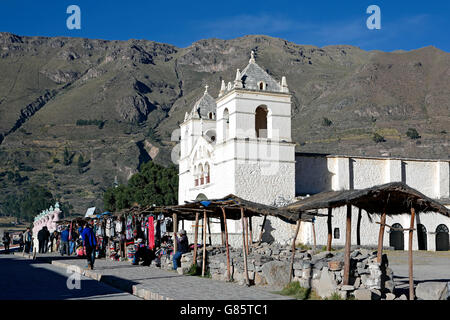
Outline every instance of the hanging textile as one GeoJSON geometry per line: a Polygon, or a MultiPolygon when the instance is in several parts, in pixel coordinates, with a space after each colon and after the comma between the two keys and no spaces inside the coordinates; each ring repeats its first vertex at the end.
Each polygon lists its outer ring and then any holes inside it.
{"type": "Polygon", "coordinates": [[[116,233],[120,234],[122,231],[122,221],[119,217],[119,219],[115,221],[115,229],[116,233]]]}
{"type": "Polygon", "coordinates": [[[154,224],[154,220],[153,216],[150,216],[148,219],[148,234],[149,246],[150,250],[153,250],[155,247],[155,239],[154,224]]]}
{"type": "Polygon", "coordinates": [[[71,221],[69,231],[69,235],[68,240],[71,241],[72,239],[72,223],[71,221]]]}
{"type": "Polygon", "coordinates": [[[131,240],[133,237],[132,218],[131,216],[128,216],[126,222],[126,240],[131,240]]]}
{"type": "Polygon", "coordinates": [[[107,237],[111,237],[111,219],[108,218],[106,221],[106,228],[105,233],[107,237]]]}

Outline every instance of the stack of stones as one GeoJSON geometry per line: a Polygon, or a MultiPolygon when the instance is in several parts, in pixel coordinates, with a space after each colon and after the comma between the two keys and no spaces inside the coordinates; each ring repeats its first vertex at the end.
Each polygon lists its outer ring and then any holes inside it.
{"type": "MultiPolygon", "coordinates": [[[[393,272],[388,266],[387,256],[383,255],[381,264],[377,263],[377,252],[365,249],[357,249],[351,253],[349,285],[343,285],[344,267],[344,251],[335,252],[323,251],[316,254],[311,250],[303,250],[297,247],[293,267],[293,281],[298,281],[302,287],[314,289],[318,295],[324,298],[337,294],[344,299],[351,295],[360,300],[372,300],[381,299],[392,300],[396,298],[393,293],[394,289],[393,272]]],[[[271,244],[264,243],[260,245],[249,248],[249,254],[247,258],[248,277],[251,284],[258,286],[268,285],[274,287],[284,287],[289,281],[292,250],[290,245],[271,244]]],[[[228,281],[226,249],[219,246],[207,247],[206,268],[212,279],[223,281],[228,281]]],[[[242,249],[230,248],[230,272],[232,280],[243,286],[246,282],[242,249]]],[[[193,263],[193,252],[183,254],[178,272],[185,275],[193,263]]],[[[163,258],[161,262],[161,268],[172,269],[172,261],[168,258],[163,258]]],[[[202,267],[202,249],[197,250],[197,266],[202,267]]]]}

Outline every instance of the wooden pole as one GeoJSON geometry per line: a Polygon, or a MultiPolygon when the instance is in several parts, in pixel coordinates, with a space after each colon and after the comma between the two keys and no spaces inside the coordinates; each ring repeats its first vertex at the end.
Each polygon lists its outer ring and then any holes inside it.
{"type": "Polygon", "coordinates": [[[208,216],[207,221],[208,233],[209,241],[209,245],[212,246],[211,233],[210,223],[210,219],[208,216]]]}
{"type": "Polygon", "coordinates": [[[226,217],[226,213],[224,208],[222,206],[223,218],[225,233],[225,242],[226,246],[227,264],[227,273],[228,281],[231,281],[230,264],[230,257],[228,241],[227,222],[226,217]]]}
{"type": "Polygon", "coordinates": [[[197,256],[198,236],[199,218],[199,212],[196,212],[195,227],[194,225],[195,230],[194,241],[194,248],[193,259],[193,263],[197,268],[197,256]]]}
{"type": "Polygon", "coordinates": [[[328,217],[327,221],[328,231],[327,251],[331,251],[332,239],[332,208],[328,208],[328,217]]]}
{"type": "Polygon", "coordinates": [[[360,246],[361,244],[360,231],[362,215],[362,210],[360,207],[358,211],[357,229],[357,245],[360,246]]]}
{"type": "Polygon", "coordinates": [[[245,234],[245,250],[247,253],[248,256],[248,218],[246,217],[244,217],[245,234]]]}
{"type": "Polygon", "coordinates": [[[350,264],[350,260],[351,238],[351,219],[352,207],[351,205],[347,205],[347,209],[346,228],[345,251],[344,256],[344,277],[343,282],[344,286],[349,284],[350,264]]]}
{"type": "Polygon", "coordinates": [[[178,228],[178,222],[177,215],[175,212],[173,215],[173,235],[174,253],[178,252],[177,251],[177,245],[178,245],[176,240],[175,233],[177,232],[178,228]]]}
{"type": "Polygon", "coordinates": [[[383,212],[381,216],[380,223],[379,235],[378,240],[377,260],[377,262],[381,264],[382,259],[383,243],[385,230],[386,216],[386,212],[383,212]]]}
{"type": "Polygon", "coordinates": [[[250,244],[252,247],[253,243],[253,237],[252,222],[252,218],[250,215],[249,219],[249,223],[250,237],[250,244]]]}
{"type": "Polygon", "coordinates": [[[411,211],[411,218],[409,234],[409,249],[408,247],[409,254],[409,298],[410,300],[414,300],[414,292],[413,271],[413,253],[412,249],[413,241],[413,232],[415,216],[415,210],[412,206],[411,211]]]}
{"type": "Polygon", "coordinates": [[[293,269],[295,254],[295,245],[296,239],[298,235],[299,230],[301,222],[301,220],[298,220],[297,223],[296,229],[293,240],[292,245],[292,251],[290,269],[290,273],[289,282],[293,281],[292,280],[293,274],[293,269]]]}
{"type": "MultiPolygon", "coordinates": [[[[224,221],[224,217],[222,217],[224,216],[220,217],[221,235],[222,246],[225,246],[225,230],[224,221]]],[[[222,210],[223,212],[223,208],[222,206],[222,210]]]]}
{"type": "Polygon", "coordinates": [[[259,237],[258,245],[260,244],[262,240],[262,236],[263,234],[264,228],[266,221],[267,216],[265,214],[261,228],[260,234],[259,237]]]}
{"type": "Polygon", "coordinates": [[[206,266],[206,224],[205,226],[207,219],[206,210],[204,211],[203,226],[203,248],[202,267],[202,278],[205,274],[206,266]]]}
{"type": "Polygon", "coordinates": [[[242,230],[243,247],[244,265],[244,269],[246,280],[247,285],[249,285],[248,269],[247,262],[247,253],[246,248],[245,233],[244,210],[241,206],[241,218],[242,230]]]}
{"type": "Polygon", "coordinates": [[[316,251],[316,240],[315,225],[314,219],[313,217],[312,224],[313,240],[314,247],[314,251],[316,251]]]}

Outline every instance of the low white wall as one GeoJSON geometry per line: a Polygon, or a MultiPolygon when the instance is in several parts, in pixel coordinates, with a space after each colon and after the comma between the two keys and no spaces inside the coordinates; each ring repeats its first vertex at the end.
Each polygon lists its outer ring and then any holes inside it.
{"type": "MultiPolygon", "coordinates": [[[[427,250],[431,251],[435,251],[436,247],[435,238],[435,232],[438,225],[445,224],[450,230],[450,218],[438,213],[430,212],[416,213],[416,219],[413,227],[417,229],[417,224],[423,224],[427,231],[427,250]]],[[[380,222],[380,215],[369,215],[363,209],[361,213],[360,230],[360,245],[376,247],[378,243],[378,238],[380,225],[375,222],[380,222]]],[[[333,236],[332,245],[337,246],[345,246],[346,220],[346,207],[334,208],[332,214],[332,222],[333,236]],[[339,227],[340,233],[340,239],[334,239],[334,229],[339,227]]],[[[316,238],[316,242],[319,247],[327,244],[328,234],[327,217],[318,217],[315,223],[316,238]]],[[[400,223],[403,228],[410,228],[410,214],[397,215],[387,216],[386,223],[391,226],[396,223],[400,223]]],[[[358,208],[352,207],[352,224],[351,241],[352,245],[357,245],[357,240],[358,208]]],[[[305,222],[301,240],[303,243],[311,245],[313,244],[312,224],[305,222]]],[[[390,247],[389,238],[389,228],[385,228],[385,232],[383,240],[383,246],[390,247]]],[[[418,242],[417,231],[413,232],[413,250],[418,250],[418,242]]],[[[404,231],[404,249],[408,251],[408,232],[404,231]]],[[[329,212],[325,209],[318,212],[326,215],[329,212]]]]}

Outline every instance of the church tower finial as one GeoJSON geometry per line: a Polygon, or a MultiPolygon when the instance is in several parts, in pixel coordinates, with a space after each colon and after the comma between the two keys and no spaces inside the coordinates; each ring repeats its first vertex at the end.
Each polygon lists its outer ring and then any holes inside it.
{"type": "Polygon", "coordinates": [[[251,57],[249,61],[249,63],[255,63],[255,59],[254,55],[255,53],[253,49],[251,52],[251,57]]]}
{"type": "Polygon", "coordinates": [[[205,91],[204,94],[207,94],[208,92],[208,86],[206,83],[205,87],[205,91]]]}
{"type": "Polygon", "coordinates": [[[242,88],[243,86],[242,82],[241,77],[240,69],[237,69],[236,73],[236,77],[234,81],[234,88],[242,88]]]}
{"type": "Polygon", "coordinates": [[[220,97],[225,93],[226,87],[225,82],[222,78],[220,93],[219,91],[219,97],[220,97]]]}

